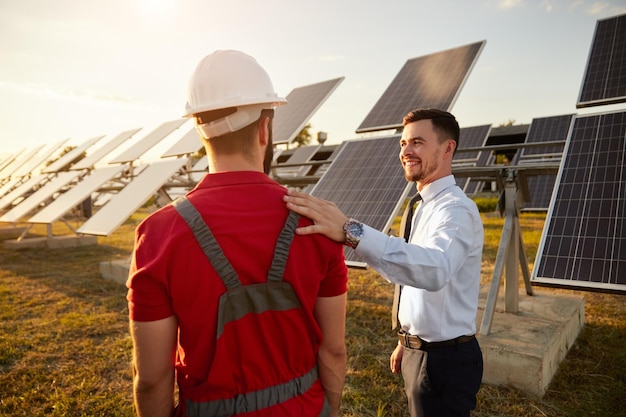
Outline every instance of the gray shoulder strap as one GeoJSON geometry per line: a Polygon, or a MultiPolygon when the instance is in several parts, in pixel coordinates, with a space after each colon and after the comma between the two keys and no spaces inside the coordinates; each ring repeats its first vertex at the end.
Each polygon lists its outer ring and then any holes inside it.
{"type": "Polygon", "coordinates": [[[196,239],[209,261],[228,289],[235,288],[242,285],[237,275],[231,264],[224,255],[222,250],[211,231],[202,218],[200,214],[195,207],[187,198],[183,196],[175,200],[172,204],[191,229],[196,239]]]}
{"type": "Polygon", "coordinates": [[[284,272],[291,244],[295,235],[295,230],[299,222],[300,217],[297,213],[290,211],[284,226],[277,241],[273,261],[268,276],[268,282],[281,282],[284,276],[284,272]]]}
{"type": "MultiPolygon", "coordinates": [[[[197,210],[187,198],[183,196],[175,200],[172,204],[191,229],[196,239],[213,267],[228,289],[234,288],[242,285],[236,273],[229,261],[224,255],[222,250],[207,224],[206,224],[197,210]]],[[[268,282],[281,282],[283,278],[290,247],[294,237],[295,231],[300,217],[297,213],[290,211],[285,224],[279,236],[275,249],[274,257],[272,263],[268,276],[268,282]]]]}

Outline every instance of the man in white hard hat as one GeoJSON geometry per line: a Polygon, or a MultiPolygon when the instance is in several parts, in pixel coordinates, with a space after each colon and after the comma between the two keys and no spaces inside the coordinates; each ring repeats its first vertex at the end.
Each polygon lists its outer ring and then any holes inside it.
{"type": "Polygon", "coordinates": [[[273,108],[286,102],[275,93],[270,78],[254,58],[237,51],[217,51],[201,60],[190,80],[186,116],[193,117],[208,157],[209,173],[184,197],[152,214],[139,225],[127,284],[131,333],[134,346],[134,396],[138,416],[227,416],[243,414],[247,416],[338,416],[346,369],[345,322],[347,275],[342,245],[321,236],[295,236],[294,228],[312,225],[311,221],[289,212],[281,201],[288,191],[266,175],[271,161],[273,108]],[[175,380],[178,386],[178,405],[175,400],[175,380]]]}

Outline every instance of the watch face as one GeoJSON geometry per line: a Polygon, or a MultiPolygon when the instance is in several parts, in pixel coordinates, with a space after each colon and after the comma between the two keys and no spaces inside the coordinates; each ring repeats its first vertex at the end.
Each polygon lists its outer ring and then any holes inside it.
{"type": "Polygon", "coordinates": [[[350,221],[348,225],[349,232],[352,236],[356,238],[360,238],[362,236],[363,232],[363,227],[362,223],[355,221],[350,221]]]}

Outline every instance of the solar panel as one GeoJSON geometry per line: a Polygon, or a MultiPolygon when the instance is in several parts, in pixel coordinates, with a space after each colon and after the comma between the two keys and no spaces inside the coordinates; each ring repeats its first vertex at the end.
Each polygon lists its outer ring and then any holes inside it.
{"type": "Polygon", "coordinates": [[[108,162],[110,164],[134,162],[136,160],[180,126],[188,120],[186,119],[179,119],[163,123],[119,155],[108,162]]]}
{"type": "MultiPolygon", "coordinates": [[[[296,164],[309,162],[311,160],[318,150],[322,148],[322,145],[311,145],[309,146],[304,146],[296,148],[292,154],[283,164],[296,164]]],[[[279,163],[274,171],[277,177],[292,176],[304,176],[311,170],[312,166],[310,165],[297,166],[281,167],[279,163]]]]}
{"type": "Polygon", "coordinates": [[[99,187],[103,184],[121,173],[126,167],[122,165],[116,165],[96,169],[69,190],[62,194],[51,203],[26,221],[29,223],[45,223],[50,224],[56,221],[87,198],[99,187]]]}
{"type": "MultiPolygon", "coordinates": [[[[552,116],[533,119],[529,128],[525,142],[526,144],[556,141],[565,141],[569,132],[574,114],[568,114],[566,115],[552,116]]],[[[531,158],[544,157],[556,157],[560,158],[563,154],[564,144],[553,144],[551,145],[525,148],[521,149],[520,156],[520,161],[531,158]]]]}
{"type": "Polygon", "coordinates": [[[161,155],[161,158],[176,156],[180,156],[192,154],[198,152],[203,146],[200,138],[197,133],[195,126],[194,126],[182,137],[173,145],[166,151],[161,155]]]}
{"type": "Polygon", "coordinates": [[[12,177],[7,181],[3,183],[0,187],[0,197],[4,196],[6,194],[13,189],[18,185],[25,180],[24,178],[20,177],[12,177]]]}
{"type": "Polygon", "coordinates": [[[192,182],[196,183],[200,181],[209,171],[208,162],[208,157],[204,156],[196,161],[194,165],[191,167],[190,174],[190,178],[192,182]]]}
{"type": "Polygon", "coordinates": [[[3,177],[10,177],[14,175],[23,165],[28,163],[45,145],[40,145],[36,147],[28,150],[25,154],[22,153],[3,169],[2,173],[3,177]]]}
{"type": "Polygon", "coordinates": [[[108,236],[163,186],[165,182],[186,164],[186,158],[162,160],[151,164],[114,196],[97,212],[77,230],[78,233],[108,236]]]}
{"type": "MultiPolygon", "coordinates": [[[[491,127],[490,123],[489,125],[484,125],[460,128],[459,142],[459,146],[457,151],[453,158],[452,166],[454,171],[455,166],[480,166],[479,163],[485,160],[485,156],[481,159],[482,154],[490,155],[488,151],[472,151],[462,152],[461,150],[465,148],[474,148],[482,146],[486,144],[491,127]]],[[[456,180],[458,186],[467,193],[467,188],[472,178],[466,177],[458,177],[456,180]]]]}
{"type": "Polygon", "coordinates": [[[70,168],[70,170],[75,170],[90,169],[99,161],[123,143],[139,131],[142,128],[136,128],[130,130],[124,131],[120,133],[94,152],[89,154],[70,168]]]}
{"type": "Polygon", "coordinates": [[[451,108],[486,42],[481,41],[475,43],[408,60],[358,128],[357,133],[372,131],[400,128],[402,119],[407,113],[417,108],[435,108],[447,110],[451,108]]]}
{"type": "Polygon", "coordinates": [[[10,154],[3,156],[2,160],[0,160],[0,180],[1,180],[7,177],[5,176],[3,172],[5,168],[6,168],[18,157],[19,153],[14,153],[16,154],[10,154]]]}
{"type": "Polygon", "coordinates": [[[626,291],[626,111],[622,111],[575,117],[557,179],[557,189],[547,217],[533,273],[533,282],[540,284],[607,291],[626,291]]]}
{"type": "Polygon", "coordinates": [[[30,178],[22,183],[16,186],[8,192],[4,194],[0,200],[0,210],[4,209],[11,204],[16,200],[32,190],[39,185],[43,183],[49,179],[49,177],[45,175],[35,175],[30,178]]]}
{"type": "MultiPolygon", "coordinates": [[[[536,118],[532,120],[525,141],[526,144],[559,141],[565,141],[570,130],[574,114],[536,118]]],[[[527,177],[528,188],[530,193],[531,201],[525,202],[523,210],[548,210],[556,181],[556,175],[545,175],[540,175],[527,177]]],[[[553,161],[556,163],[560,162],[565,144],[560,145],[551,145],[536,147],[523,148],[516,153],[513,163],[519,165],[553,161]]]]}
{"type": "Polygon", "coordinates": [[[64,139],[57,142],[39,152],[27,161],[18,169],[11,176],[25,176],[41,172],[41,169],[37,172],[34,171],[47,161],[51,155],[61,147],[69,139],[64,139]]]}
{"type": "Polygon", "coordinates": [[[344,79],[344,76],[334,79],[293,89],[286,97],[288,104],[276,108],[273,124],[273,140],[274,144],[286,144],[291,142],[304,127],[313,115],[344,79]]]}
{"type": "MultiPolygon", "coordinates": [[[[464,192],[468,195],[474,195],[484,190],[485,186],[485,180],[477,180],[470,177],[469,181],[465,186],[464,192]]],[[[495,160],[495,156],[490,152],[482,151],[476,164],[479,167],[483,167],[491,164],[495,160]]]]}
{"type": "MultiPolygon", "coordinates": [[[[399,144],[400,134],[378,138],[349,141],[344,142],[342,148],[324,175],[316,184],[310,194],[334,202],[348,216],[359,220],[376,229],[384,232],[388,231],[410,187],[405,178],[399,158],[399,144]]],[[[365,266],[351,248],[345,247],[346,264],[353,266],[365,266]]]]}
{"type": "Polygon", "coordinates": [[[61,156],[55,161],[43,169],[42,168],[42,173],[55,173],[63,169],[70,164],[72,164],[77,158],[81,158],[83,153],[89,148],[100,140],[105,135],[101,135],[89,139],[77,146],[61,156]]]}
{"type": "Polygon", "coordinates": [[[578,108],[626,102],[626,14],[621,15],[597,21],[593,39],[579,96],[576,106],[578,108]]]}
{"type": "Polygon", "coordinates": [[[59,173],[56,177],[52,179],[9,211],[0,217],[0,222],[7,222],[12,223],[16,222],[44,203],[56,193],[60,192],[63,187],[67,186],[70,182],[74,180],[79,176],[79,172],[71,172],[67,171],[59,173]]]}

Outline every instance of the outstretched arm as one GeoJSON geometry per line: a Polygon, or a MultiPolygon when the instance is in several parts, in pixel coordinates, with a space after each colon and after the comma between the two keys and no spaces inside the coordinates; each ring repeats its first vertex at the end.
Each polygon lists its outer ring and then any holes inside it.
{"type": "Polygon", "coordinates": [[[284,198],[288,208],[293,211],[312,220],[314,224],[309,226],[297,228],[296,233],[301,235],[305,235],[317,233],[322,234],[335,241],[342,243],[345,241],[345,235],[343,230],[343,226],[348,219],[334,203],[329,201],[314,197],[308,194],[289,190],[288,194],[284,198]]]}

